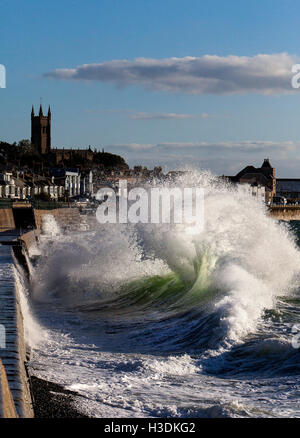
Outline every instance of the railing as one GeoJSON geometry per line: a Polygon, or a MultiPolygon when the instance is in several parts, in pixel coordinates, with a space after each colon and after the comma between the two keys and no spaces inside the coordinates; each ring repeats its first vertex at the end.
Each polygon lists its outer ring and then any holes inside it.
{"type": "Polygon", "coordinates": [[[292,209],[300,209],[300,205],[296,204],[278,204],[272,203],[274,204],[270,204],[269,206],[270,208],[287,209],[285,208],[292,209]]]}
{"type": "Polygon", "coordinates": [[[77,204],[73,202],[52,201],[36,200],[30,200],[26,199],[22,200],[16,199],[0,198],[0,209],[9,209],[14,207],[31,206],[35,209],[43,209],[48,210],[60,208],[78,208],[77,204]]]}
{"type": "Polygon", "coordinates": [[[59,204],[61,203],[54,201],[46,201],[38,200],[35,200],[31,201],[32,208],[37,209],[46,210],[50,210],[59,208],[59,204]]]}
{"type": "Polygon", "coordinates": [[[31,201],[31,204],[34,209],[50,210],[54,209],[63,208],[75,208],[79,207],[74,203],[70,202],[47,201],[37,200],[33,200],[35,201],[31,201]]]}
{"type": "Polygon", "coordinates": [[[27,232],[27,230],[20,228],[14,228],[8,229],[8,227],[0,227],[0,234],[3,233],[5,233],[5,235],[13,237],[19,237],[26,232],[27,232]]]}
{"type": "Polygon", "coordinates": [[[0,209],[7,209],[12,208],[13,201],[10,199],[0,199],[0,209]]]}

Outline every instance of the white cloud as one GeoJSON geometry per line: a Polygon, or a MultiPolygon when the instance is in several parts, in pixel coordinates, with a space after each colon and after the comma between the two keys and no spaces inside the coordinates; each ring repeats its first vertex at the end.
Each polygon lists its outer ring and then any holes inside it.
{"type": "Polygon", "coordinates": [[[115,144],[106,146],[106,148],[111,149],[120,149],[132,151],[140,151],[151,150],[155,148],[157,146],[153,144],[152,144],[130,143],[128,144],[115,144]]]}
{"type": "Polygon", "coordinates": [[[216,115],[204,113],[198,114],[188,114],[164,112],[138,112],[133,110],[125,109],[124,110],[118,109],[106,109],[98,110],[86,109],[85,112],[93,114],[94,113],[110,113],[115,114],[117,113],[124,114],[128,117],[133,120],[163,120],[174,119],[178,120],[193,119],[206,119],[212,117],[216,117],[216,115]]]}
{"type": "Polygon", "coordinates": [[[106,146],[108,149],[115,148],[122,150],[135,151],[142,151],[175,150],[185,151],[189,149],[193,150],[196,149],[211,151],[228,150],[243,152],[266,151],[272,151],[289,152],[294,150],[300,146],[300,142],[284,141],[280,142],[268,141],[250,141],[231,142],[165,142],[149,144],[139,143],[117,144],[106,146]]]}
{"type": "Polygon", "coordinates": [[[213,55],[206,55],[202,57],[169,58],[163,59],[138,58],[134,60],[118,60],[108,61],[96,64],[85,64],[73,69],[59,69],[46,73],[45,77],[56,79],[110,82],[120,87],[125,87],[131,85],[139,85],[147,89],[175,93],[200,94],[239,94],[244,93],[277,94],[295,92],[291,85],[292,74],[291,69],[293,64],[297,63],[300,59],[285,53],[278,54],[259,54],[252,57],[231,55],[224,57],[213,55]]]}
{"type": "Polygon", "coordinates": [[[147,112],[136,112],[131,115],[130,118],[136,120],[152,120],[156,119],[160,120],[175,119],[177,120],[194,119],[200,118],[205,119],[209,117],[209,115],[205,113],[201,114],[183,114],[177,113],[155,112],[151,113],[147,112]]]}
{"type": "Polygon", "coordinates": [[[284,141],[280,142],[270,141],[252,141],[233,142],[166,142],[145,144],[141,143],[115,144],[104,146],[105,150],[122,155],[131,166],[139,164],[146,165],[151,168],[156,165],[162,165],[165,170],[178,169],[182,169],[187,167],[194,168],[209,169],[218,174],[234,175],[247,165],[261,166],[264,158],[269,157],[272,165],[276,167],[276,175],[280,177],[299,177],[300,149],[300,141],[284,141]]]}

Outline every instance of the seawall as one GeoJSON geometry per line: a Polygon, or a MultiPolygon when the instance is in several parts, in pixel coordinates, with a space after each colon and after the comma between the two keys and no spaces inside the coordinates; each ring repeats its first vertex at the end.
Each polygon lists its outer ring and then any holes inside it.
{"type": "Polygon", "coordinates": [[[16,410],[15,405],[8,382],[5,368],[0,358],[0,418],[18,418],[18,415],[16,410]]]}
{"type": "Polygon", "coordinates": [[[269,215],[275,219],[285,221],[300,220],[300,206],[296,205],[290,205],[284,206],[280,205],[276,205],[269,208],[269,215]]]}
{"type": "Polygon", "coordinates": [[[0,294],[1,304],[0,321],[2,332],[0,351],[0,357],[2,364],[2,374],[0,391],[2,395],[2,399],[0,415],[5,416],[9,409],[10,415],[14,408],[18,417],[28,418],[33,417],[33,408],[29,382],[26,369],[27,352],[25,340],[22,310],[20,293],[14,272],[14,258],[12,246],[0,246],[1,262],[1,283],[0,294]]]}
{"type": "MultiPolygon", "coordinates": [[[[76,229],[81,221],[78,209],[74,208],[61,208],[48,210],[32,210],[33,225],[35,229],[24,234],[20,238],[13,237],[14,240],[7,245],[0,245],[0,260],[1,276],[0,299],[1,303],[0,318],[0,418],[13,418],[18,417],[29,418],[34,416],[32,395],[26,365],[30,352],[27,347],[24,332],[21,296],[14,270],[16,261],[19,269],[23,269],[29,277],[29,271],[26,260],[26,254],[38,238],[42,224],[42,219],[45,214],[52,214],[62,228],[76,229]],[[1,336],[1,330],[5,332],[5,337],[1,336]]],[[[18,222],[22,216],[20,208],[17,214],[11,209],[0,209],[0,226],[10,230],[15,228],[15,218],[18,222]]],[[[27,221],[29,216],[25,215],[27,221]]]]}
{"type": "Polygon", "coordinates": [[[76,208],[60,208],[58,209],[46,210],[38,209],[34,209],[34,215],[36,228],[40,231],[42,224],[42,219],[44,215],[48,215],[50,214],[54,216],[58,224],[63,228],[76,229],[80,221],[79,210],[76,208]]]}
{"type": "Polygon", "coordinates": [[[47,214],[53,215],[58,223],[63,228],[76,229],[80,221],[80,216],[78,208],[68,208],[68,207],[49,209],[38,209],[32,208],[30,204],[24,206],[20,206],[16,204],[16,206],[12,208],[0,208],[0,232],[3,232],[17,228],[25,228],[26,226],[30,226],[39,230],[41,229],[42,223],[42,217],[47,214]]]}
{"type": "Polygon", "coordinates": [[[0,232],[13,229],[15,228],[15,223],[14,219],[13,212],[12,208],[0,208],[0,232]]]}

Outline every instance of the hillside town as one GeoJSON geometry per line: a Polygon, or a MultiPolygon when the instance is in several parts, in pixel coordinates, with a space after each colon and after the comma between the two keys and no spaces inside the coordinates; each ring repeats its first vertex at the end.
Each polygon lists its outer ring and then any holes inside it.
{"type": "Polygon", "coordinates": [[[72,202],[82,198],[87,199],[94,199],[98,189],[106,186],[116,188],[119,179],[126,179],[130,187],[163,175],[161,167],[156,167],[152,170],[139,166],[130,169],[124,159],[117,155],[103,151],[92,150],[90,145],[87,149],[71,148],[52,148],[51,141],[51,111],[49,106],[48,114],[44,116],[41,104],[39,112],[36,116],[32,106],[31,119],[31,140],[22,140],[18,143],[11,144],[0,141],[0,199],[12,200],[43,201],[63,201],[72,202]]]}
{"type": "MultiPolygon", "coordinates": [[[[132,170],[121,156],[98,150],[90,146],[86,148],[53,148],[51,142],[51,128],[52,116],[50,106],[45,116],[41,104],[37,116],[32,106],[31,115],[31,140],[22,140],[18,143],[11,144],[0,141],[0,200],[44,201],[51,202],[56,201],[73,202],[93,200],[99,188],[108,187],[118,190],[119,179],[126,180],[129,188],[155,179],[170,180],[186,172],[183,171],[171,171],[164,175],[161,167],[157,166],[152,170],[142,166],[135,166],[132,170]]],[[[248,165],[234,176],[221,176],[220,178],[235,185],[243,185],[246,191],[258,200],[267,204],[280,203],[298,204],[300,200],[300,179],[289,179],[276,178],[275,168],[271,164],[267,157],[259,168],[248,165]]]]}

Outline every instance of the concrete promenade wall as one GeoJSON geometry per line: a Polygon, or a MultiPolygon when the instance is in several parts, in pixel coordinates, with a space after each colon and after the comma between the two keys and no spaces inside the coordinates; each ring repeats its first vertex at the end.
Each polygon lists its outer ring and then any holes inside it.
{"type": "Polygon", "coordinates": [[[53,215],[60,226],[72,229],[77,229],[80,222],[80,216],[78,208],[58,208],[60,209],[44,210],[34,210],[35,221],[37,229],[40,230],[42,223],[42,217],[45,215],[53,215]]]}
{"type": "Polygon", "coordinates": [[[24,249],[28,252],[29,252],[29,248],[37,242],[38,234],[39,236],[39,231],[37,230],[33,230],[31,231],[26,233],[21,236],[21,240],[24,244],[24,249]]]}
{"type": "MultiPolygon", "coordinates": [[[[23,317],[22,313],[21,296],[17,283],[12,272],[14,261],[14,255],[22,266],[26,274],[29,274],[25,256],[24,255],[36,241],[39,234],[42,223],[42,217],[46,214],[50,214],[54,216],[60,226],[64,228],[77,229],[80,222],[80,216],[77,208],[62,208],[51,210],[34,210],[34,214],[36,225],[36,229],[22,235],[20,239],[22,245],[13,247],[0,245],[0,252],[7,258],[8,263],[4,268],[4,272],[8,271],[6,275],[1,276],[2,284],[0,288],[0,300],[1,304],[0,319],[0,328],[5,326],[6,336],[6,344],[4,348],[0,343],[0,417],[9,418],[18,417],[29,418],[34,416],[32,398],[29,379],[26,368],[28,352],[24,335],[23,317]]],[[[11,229],[15,227],[12,209],[0,209],[0,225],[11,229]]]]}
{"type": "Polygon", "coordinates": [[[292,205],[284,206],[279,205],[277,206],[273,206],[269,208],[269,212],[270,216],[274,218],[274,219],[286,221],[296,220],[300,220],[300,206],[296,205],[296,206],[292,205]]]}
{"type": "Polygon", "coordinates": [[[1,207],[0,212],[0,232],[3,231],[9,230],[15,228],[15,224],[14,219],[13,212],[11,208],[9,209],[2,209],[1,207]]]}
{"type": "MultiPolygon", "coordinates": [[[[43,215],[48,214],[53,215],[56,219],[59,225],[63,227],[67,227],[72,229],[76,229],[80,221],[80,217],[78,208],[63,208],[48,210],[40,210],[34,209],[34,216],[37,230],[41,230],[42,219],[43,215]]],[[[8,230],[15,229],[15,224],[13,212],[12,207],[7,209],[0,209],[0,232],[8,230]]]]}
{"type": "Polygon", "coordinates": [[[8,382],[6,373],[5,368],[2,363],[1,358],[0,360],[0,418],[18,418],[17,412],[15,406],[15,405],[11,392],[8,382]]]}
{"type": "MultiPolygon", "coordinates": [[[[20,417],[28,418],[33,417],[33,409],[29,383],[26,370],[27,352],[25,341],[22,310],[21,305],[20,292],[14,275],[13,268],[14,261],[12,251],[12,247],[6,246],[0,246],[1,255],[5,256],[7,262],[2,273],[2,285],[0,289],[0,298],[1,304],[0,321],[1,327],[5,329],[5,344],[1,343],[0,348],[0,358],[5,368],[8,385],[13,398],[17,414],[20,417]]],[[[9,392],[7,391],[5,377],[2,378],[0,392],[5,395],[2,399],[2,406],[10,406],[11,402],[9,392]]],[[[9,411],[5,410],[6,414],[9,411]]]]}

